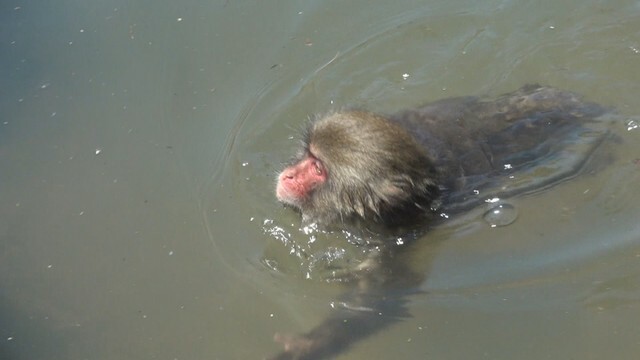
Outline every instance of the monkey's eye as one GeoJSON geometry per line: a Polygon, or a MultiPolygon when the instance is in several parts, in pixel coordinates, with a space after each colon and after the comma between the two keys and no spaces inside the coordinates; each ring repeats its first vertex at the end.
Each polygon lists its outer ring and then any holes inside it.
{"type": "Polygon", "coordinates": [[[322,175],[324,171],[323,166],[323,165],[319,160],[318,162],[317,160],[313,162],[314,170],[317,176],[318,175],[322,175]]]}

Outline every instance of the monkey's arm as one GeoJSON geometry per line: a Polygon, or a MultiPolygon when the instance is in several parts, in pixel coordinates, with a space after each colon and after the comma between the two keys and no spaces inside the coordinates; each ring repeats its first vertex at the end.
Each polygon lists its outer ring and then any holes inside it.
{"type": "MultiPolygon", "coordinates": [[[[270,360],[317,360],[331,357],[343,351],[356,342],[410,316],[406,306],[408,296],[417,293],[417,286],[425,280],[425,272],[417,272],[408,266],[403,252],[396,252],[394,248],[385,248],[376,256],[372,256],[364,267],[357,268],[352,287],[336,301],[332,305],[332,311],[324,321],[306,333],[293,336],[276,335],[275,340],[284,344],[284,350],[270,360]]],[[[407,253],[413,244],[409,244],[401,250],[407,253]]]]}
{"type": "Polygon", "coordinates": [[[405,304],[407,299],[403,296],[389,296],[379,292],[363,294],[359,291],[353,291],[346,295],[327,318],[320,324],[305,334],[293,336],[276,335],[275,340],[284,344],[284,350],[270,360],[313,360],[324,359],[335,355],[343,351],[355,342],[365,338],[404,318],[409,317],[405,304]]]}

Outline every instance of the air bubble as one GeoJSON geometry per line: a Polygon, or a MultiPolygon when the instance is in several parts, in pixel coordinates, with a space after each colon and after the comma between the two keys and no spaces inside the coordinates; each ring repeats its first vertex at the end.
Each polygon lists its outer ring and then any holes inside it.
{"type": "Polygon", "coordinates": [[[516,208],[512,205],[503,203],[493,207],[485,213],[483,217],[486,222],[492,227],[499,227],[506,226],[514,222],[518,215],[516,208]]]}

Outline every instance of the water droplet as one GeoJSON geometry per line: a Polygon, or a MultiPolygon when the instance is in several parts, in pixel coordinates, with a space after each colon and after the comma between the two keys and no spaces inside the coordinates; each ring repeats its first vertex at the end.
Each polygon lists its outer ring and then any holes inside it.
{"type": "Polygon", "coordinates": [[[499,227],[506,226],[514,222],[518,215],[517,211],[515,207],[509,204],[499,204],[486,212],[483,217],[486,222],[492,227],[499,227]]]}

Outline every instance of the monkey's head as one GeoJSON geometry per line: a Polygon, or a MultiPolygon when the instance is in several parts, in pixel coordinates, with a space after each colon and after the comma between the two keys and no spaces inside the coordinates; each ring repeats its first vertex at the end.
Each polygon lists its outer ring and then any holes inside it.
{"type": "Polygon", "coordinates": [[[304,146],[294,161],[279,174],[276,192],[278,200],[300,210],[304,221],[331,223],[351,221],[361,221],[377,223],[385,226],[414,225],[433,213],[432,204],[439,196],[436,170],[432,160],[421,145],[402,127],[379,115],[367,112],[353,111],[332,113],[311,123],[304,136],[304,146]]]}

